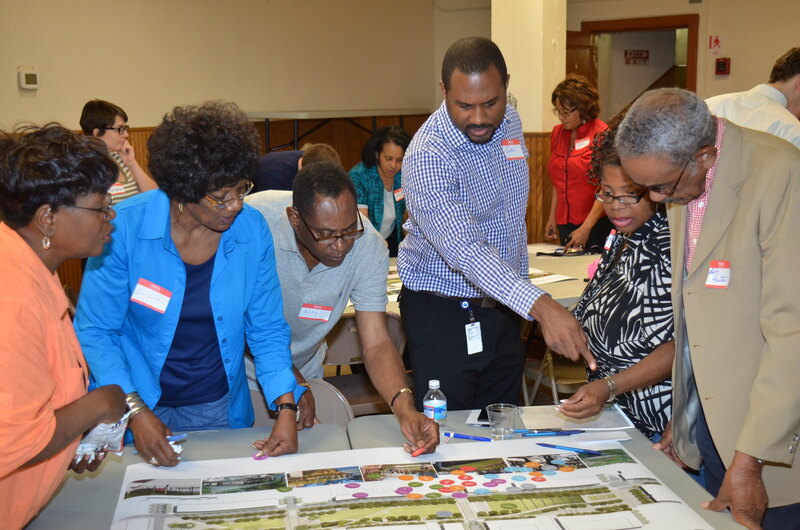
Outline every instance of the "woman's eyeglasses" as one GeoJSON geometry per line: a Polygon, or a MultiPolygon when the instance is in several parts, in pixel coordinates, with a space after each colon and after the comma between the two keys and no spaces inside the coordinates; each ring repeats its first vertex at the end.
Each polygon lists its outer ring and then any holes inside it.
{"type": "Polygon", "coordinates": [[[103,213],[103,218],[105,222],[109,219],[112,206],[112,202],[113,198],[111,194],[107,194],[106,199],[106,206],[102,207],[85,207],[74,205],[66,206],[72,208],[85,210],[103,213]]]}
{"type": "Polygon", "coordinates": [[[209,203],[217,209],[223,209],[234,201],[241,201],[252,191],[254,184],[252,181],[246,180],[240,188],[235,193],[233,197],[226,199],[218,199],[206,194],[204,197],[209,203]]]}
{"type": "Polygon", "coordinates": [[[106,127],[103,129],[108,130],[113,130],[117,132],[118,134],[123,135],[130,130],[130,126],[126,124],[127,125],[122,125],[115,127],[106,127]]]}
{"type": "Polygon", "coordinates": [[[637,195],[628,195],[614,196],[610,194],[606,193],[596,193],[594,196],[596,201],[607,204],[616,201],[624,205],[630,205],[639,203],[643,197],[644,193],[637,195]]]}

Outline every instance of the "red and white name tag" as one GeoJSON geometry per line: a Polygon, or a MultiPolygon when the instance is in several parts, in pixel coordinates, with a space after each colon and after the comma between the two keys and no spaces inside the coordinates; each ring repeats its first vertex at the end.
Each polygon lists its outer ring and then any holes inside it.
{"type": "Polygon", "coordinates": [[[118,182],[117,182],[109,188],[108,193],[112,195],[117,195],[121,194],[125,192],[125,189],[122,183],[118,182]]]}
{"type": "Polygon", "coordinates": [[[404,199],[404,193],[402,188],[397,188],[399,189],[394,190],[394,198],[396,202],[398,202],[404,199]]]}
{"type": "Polygon", "coordinates": [[[616,231],[615,229],[612,229],[606,239],[605,242],[604,246],[604,250],[610,250],[612,244],[615,236],[617,232],[616,231]]]}
{"type": "Polygon", "coordinates": [[[591,138],[584,138],[580,139],[576,139],[574,146],[574,150],[580,150],[585,148],[589,146],[591,142],[591,138]]]}
{"type": "Polygon", "coordinates": [[[730,268],[730,261],[711,261],[705,286],[707,287],[714,288],[727,288],[730,280],[731,269],[730,268]]]}
{"type": "Polygon", "coordinates": [[[172,297],[172,292],[158,285],[143,278],[140,278],[132,294],[130,300],[163,314],[165,311],[172,297]]]}
{"type": "Polygon", "coordinates": [[[520,140],[516,139],[507,139],[501,141],[501,146],[505,156],[507,160],[517,160],[524,159],[525,157],[521,144],[520,140]]]}
{"type": "Polygon", "coordinates": [[[302,319],[313,320],[325,322],[328,322],[332,312],[333,308],[331,307],[312,304],[302,304],[298,317],[302,319]]]}

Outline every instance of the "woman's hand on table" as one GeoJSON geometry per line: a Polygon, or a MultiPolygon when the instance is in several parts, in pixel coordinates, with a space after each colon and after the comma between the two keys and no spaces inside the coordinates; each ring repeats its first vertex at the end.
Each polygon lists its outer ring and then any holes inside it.
{"type": "Polygon", "coordinates": [[[269,437],[264,439],[255,441],[251,446],[259,451],[259,455],[266,454],[271,457],[286,454],[296,453],[298,448],[297,433],[297,428],[295,425],[295,415],[289,408],[278,412],[278,417],[273,427],[269,437]]]}
{"type": "Polygon", "coordinates": [[[605,380],[601,379],[586,384],[581,387],[570,397],[562,401],[559,407],[559,411],[566,416],[578,419],[593,416],[599,414],[603,409],[609,397],[610,393],[609,387],[605,380]]]}
{"type": "Polygon", "coordinates": [[[172,431],[150,410],[143,410],[129,420],[129,427],[133,433],[135,446],[143,460],[155,466],[173,467],[179,463],[180,458],[167,441],[167,436],[172,436],[172,431]]]}
{"type": "Polygon", "coordinates": [[[396,415],[398,419],[402,433],[410,443],[404,443],[403,446],[406,452],[410,454],[419,449],[424,448],[423,454],[433,453],[440,440],[439,427],[436,422],[413,409],[408,410],[398,411],[396,415]]]}
{"type": "Polygon", "coordinates": [[[590,234],[591,230],[582,225],[571,233],[567,242],[564,247],[565,250],[573,249],[578,250],[584,250],[590,234]]]}
{"type": "Polygon", "coordinates": [[[70,462],[68,469],[80,474],[86,471],[92,472],[97,470],[108,452],[105,450],[95,452],[93,460],[89,463],[88,456],[84,456],[80,461],[76,462],[74,460],[70,462]]]}
{"type": "Polygon", "coordinates": [[[296,430],[301,430],[304,428],[311,428],[315,424],[319,424],[320,422],[315,413],[315,399],[310,388],[307,388],[298,401],[298,411],[299,413],[296,425],[296,430]]]}

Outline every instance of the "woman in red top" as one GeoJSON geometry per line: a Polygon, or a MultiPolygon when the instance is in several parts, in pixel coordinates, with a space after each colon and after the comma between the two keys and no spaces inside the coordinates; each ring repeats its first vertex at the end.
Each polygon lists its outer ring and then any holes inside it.
{"type": "Polygon", "coordinates": [[[548,166],[549,174],[554,187],[549,218],[545,230],[545,240],[554,240],[557,236],[565,248],[580,250],[597,246],[599,251],[612,227],[605,215],[602,205],[593,199],[597,187],[589,182],[588,175],[591,159],[591,148],[595,134],[607,129],[606,123],[597,118],[599,111],[599,98],[596,90],[585,77],[571,74],[554,89],[551,99],[554,106],[553,112],[562,123],[554,127],[551,137],[551,155],[548,166]]]}

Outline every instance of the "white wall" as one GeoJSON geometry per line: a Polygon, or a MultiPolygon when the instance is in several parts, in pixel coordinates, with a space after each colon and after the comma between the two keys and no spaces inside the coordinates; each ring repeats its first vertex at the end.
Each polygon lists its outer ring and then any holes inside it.
{"type": "Polygon", "coordinates": [[[433,16],[434,38],[432,68],[433,74],[430,88],[434,107],[438,107],[443,98],[441,93],[440,86],[442,61],[447,50],[452,43],[461,38],[478,36],[479,37],[491,38],[491,0],[434,0],[433,5],[433,16]]]}
{"type": "MultiPolygon", "coordinates": [[[[103,98],[118,104],[128,112],[132,126],[155,125],[171,107],[217,98],[234,100],[246,111],[387,108],[431,108],[436,104],[431,88],[437,79],[430,76],[434,57],[434,4],[432,0],[228,0],[137,0],[126,3],[94,0],[0,0],[0,128],[8,128],[21,119],[38,123],[55,120],[76,129],[81,108],[88,99],[103,98]],[[16,71],[19,66],[34,66],[40,74],[40,89],[34,95],[17,90],[16,71]]],[[[453,32],[455,26],[446,22],[439,29],[453,32]]]]}
{"type": "Polygon", "coordinates": [[[601,95],[601,118],[607,121],[635,99],[671,67],[675,65],[675,30],[666,31],[619,33],[611,34],[609,51],[601,55],[598,50],[598,71],[606,71],[603,76],[597,77],[605,82],[605,86],[597,85],[601,95]],[[644,65],[625,63],[624,52],[628,49],[649,51],[649,61],[644,65]]]}
{"type": "Polygon", "coordinates": [[[569,30],[579,30],[581,21],[607,20],[696,13],[700,14],[698,62],[698,94],[704,97],[730,92],[745,90],[767,81],[768,75],[774,61],[787,50],[798,45],[798,0],[704,0],[699,4],[690,3],[686,0],[568,0],[567,25],[569,30]],[[713,74],[714,58],[708,51],[708,37],[712,34],[720,35],[723,45],[723,55],[732,58],[731,75],[718,77],[713,74]]]}

